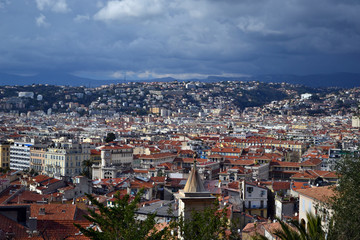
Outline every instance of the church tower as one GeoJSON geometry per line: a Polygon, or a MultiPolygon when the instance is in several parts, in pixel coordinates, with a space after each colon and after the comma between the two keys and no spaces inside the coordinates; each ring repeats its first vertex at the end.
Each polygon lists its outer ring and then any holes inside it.
{"type": "Polygon", "coordinates": [[[211,192],[206,191],[204,187],[203,183],[199,174],[196,167],[196,161],[194,158],[194,164],[187,181],[185,186],[183,190],[180,190],[178,194],[174,194],[177,200],[179,205],[178,210],[178,217],[182,216],[185,221],[191,217],[191,211],[202,211],[207,208],[212,206],[216,198],[209,193],[211,192]]]}

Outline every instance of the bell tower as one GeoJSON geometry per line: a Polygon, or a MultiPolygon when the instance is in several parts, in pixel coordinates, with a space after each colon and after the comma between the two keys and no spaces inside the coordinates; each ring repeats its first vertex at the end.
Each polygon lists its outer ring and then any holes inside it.
{"type": "Polygon", "coordinates": [[[204,187],[203,183],[199,174],[196,167],[196,161],[194,158],[194,164],[187,181],[184,189],[179,191],[180,192],[174,196],[178,201],[179,206],[178,209],[178,217],[182,216],[185,221],[191,217],[191,211],[202,211],[207,208],[212,206],[217,197],[212,196],[204,187]]]}

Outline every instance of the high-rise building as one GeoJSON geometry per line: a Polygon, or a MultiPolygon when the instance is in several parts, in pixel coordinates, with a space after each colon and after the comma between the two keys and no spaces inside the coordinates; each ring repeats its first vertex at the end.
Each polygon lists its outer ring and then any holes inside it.
{"type": "Polygon", "coordinates": [[[14,144],[10,146],[10,168],[16,170],[29,170],[30,168],[30,150],[31,146],[33,146],[35,142],[35,139],[28,140],[27,138],[25,141],[20,141],[14,142],[14,144]]]}

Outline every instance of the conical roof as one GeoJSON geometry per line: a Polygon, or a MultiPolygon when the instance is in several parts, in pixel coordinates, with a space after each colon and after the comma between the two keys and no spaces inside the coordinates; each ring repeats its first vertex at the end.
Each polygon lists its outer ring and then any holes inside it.
{"type": "Polygon", "coordinates": [[[199,174],[196,167],[196,159],[194,162],[194,165],[191,171],[188,179],[184,188],[184,193],[194,193],[207,192],[204,187],[203,183],[199,174]]]}

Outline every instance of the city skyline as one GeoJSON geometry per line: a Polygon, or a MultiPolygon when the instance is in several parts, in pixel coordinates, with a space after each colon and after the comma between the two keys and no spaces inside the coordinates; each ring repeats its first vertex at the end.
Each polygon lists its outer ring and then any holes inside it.
{"type": "Polygon", "coordinates": [[[17,1],[1,0],[0,5],[0,30],[2,34],[0,52],[0,72],[23,75],[34,75],[45,72],[61,72],[94,79],[148,79],[166,77],[173,77],[177,79],[205,78],[209,76],[235,77],[259,74],[304,74],[346,72],[359,72],[357,63],[360,59],[359,33],[360,19],[359,13],[360,4],[355,1],[299,1],[283,2],[274,0],[253,2],[249,1],[176,1],[153,0],[94,1],[89,3],[82,0],[75,1],[55,0],[17,1]]]}

